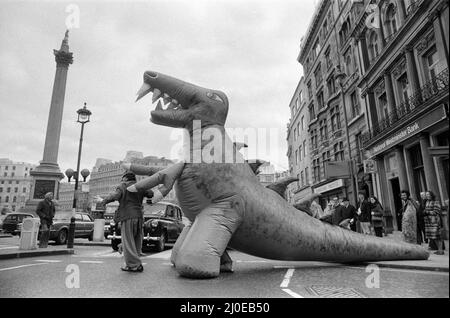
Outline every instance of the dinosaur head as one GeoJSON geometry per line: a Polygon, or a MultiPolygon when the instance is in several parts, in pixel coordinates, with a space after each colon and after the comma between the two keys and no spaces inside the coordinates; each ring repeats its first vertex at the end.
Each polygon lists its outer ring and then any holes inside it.
{"type": "Polygon", "coordinates": [[[163,74],[152,71],[148,71],[144,73],[144,84],[138,92],[137,101],[149,93],[153,93],[152,103],[156,103],[156,107],[151,113],[151,121],[156,124],[171,127],[192,129],[193,121],[197,120],[201,121],[201,126],[205,127],[213,125],[217,125],[224,126],[228,111],[228,100],[225,94],[222,92],[197,86],[163,74]]]}

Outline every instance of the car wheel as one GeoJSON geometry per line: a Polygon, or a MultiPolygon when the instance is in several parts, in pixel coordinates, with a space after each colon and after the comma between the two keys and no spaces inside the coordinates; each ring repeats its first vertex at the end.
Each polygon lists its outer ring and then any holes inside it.
{"type": "Polygon", "coordinates": [[[114,251],[118,251],[118,245],[121,243],[117,240],[111,240],[111,246],[114,251]]]}
{"type": "Polygon", "coordinates": [[[166,235],[164,234],[162,234],[159,241],[158,242],[156,246],[157,251],[160,252],[164,251],[166,239],[166,235]]]}
{"type": "Polygon", "coordinates": [[[59,231],[56,239],[56,243],[59,245],[62,245],[66,243],[67,239],[67,230],[64,229],[59,231]]]}
{"type": "Polygon", "coordinates": [[[88,239],[89,241],[93,241],[93,237],[94,231],[92,231],[89,236],[88,239]]]}

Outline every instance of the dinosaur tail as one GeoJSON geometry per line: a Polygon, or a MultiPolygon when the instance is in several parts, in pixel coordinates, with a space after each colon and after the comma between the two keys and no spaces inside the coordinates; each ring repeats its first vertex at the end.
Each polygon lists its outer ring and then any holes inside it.
{"type": "Polygon", "coordinates": [[[390,260],[426,260],[429,256],[429,252],[420,246],[384,238],[360,234],[343,228],[325,223],[291,207],[275,193],[265,192],[266,200],[259,200],[255,207],[261,213],[255,214],[246,212],[245,219],[231,241],[231,247],[246,253],[269,259],[295,261],[319,261],[348,263],[353,262],[383,261],[390,260]],[[272,204],[267,204],[268,200],[272,204]]]}

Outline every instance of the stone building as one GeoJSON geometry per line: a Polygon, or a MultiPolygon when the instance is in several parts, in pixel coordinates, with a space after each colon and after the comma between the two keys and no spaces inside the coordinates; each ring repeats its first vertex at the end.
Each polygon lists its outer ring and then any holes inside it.
{"type": "Polygon", "coordinates": [[[289,174],[298,178],[299,182],[291,184],[288,188],[289,203],[295,203],[300,199],[311,193],[311,181],[310,176],[311,166],[309,152],[309,136],[308,131],[309,117],[307,105],[305,96],[306,92],[306,88],[303,76],[302,77],[291,100],[290,106],[291,114],[291,118],[287,128],[287,134],[288,150],[287,154],[289,163],[289,174]]]}
{"type": "MultiPolygon", "coordinates": [[[[75,183],[61,182],[59,190],[59,197],[57,201],[58,203],[58,210],[63,211],[72,211],[74,194],[75,188],[75,183]]],[[[76,207],[77,211],[87,212],[91,210],[91,205],[89,199],[89,182],[83,182],[80,180],[78,187],[78,191],[79,193],[77,198],[76,207]]]]}
{"type": "MultiPolygon", "coordinates": [[[[356,20],[364,10],[364,3],[360,1],[322,0],[318,4],[308,30],[302,40],[298,61],[303,66],[304,74],[304,93],[302,99],[307,115],[308,148],[306,162],[310,161],[310,185],[313,192],[322,194],[321,204],[324,206],[328,200],[335,196],[348,198],[355,205],[358,192],[363,189],[369,193],[370,175],[365,175],[363,171],[364,154],[362,150],[361,139],[367,128],[366,109],[357,84],[361,76],[361,69],[357,43],[351,37],[351,32],[356,20]],[[327,163],[339,163],[343,166],[341,176],[332,174],[327,163]]],[[[299,147],[292,136],[289,140],[292,149],[290,153],[291,158],[296,158],[293,154],[299,147]]],[[[297,121],[293,115],[290,135],[294,135],[297,121]]]]}
{"type": "MultiPolygon", "coordinates": [[[[97,162],[102,164],[101,165],[93,167],[89,182],[89,202],[91,202],[92,208],[94,211],[96,209],[95,205],[92,205],[92,199],[96,196],[104,197],[113,192],[121,180],[124,170],[121,165],[125,160],[117,162],[110,162],[104,163],[106,159],[103,159],[97,162]]],[[[155,167],[166,167],[175,163],[168,159],[153,156],[141,157],[140,154],[137,158],[131,156],[133,152],[127,152],[126,162],[130,162],[155,167]]],[[[177,203],[174,189],[166,197],[164,200],[170,202],[177,203]]],[[[108,205],[107,210],[114,210],[118,205],[117,201],[108,205]]],[[[137,180],[139,181],[145,178],[145,176],[137,176],[137,180]]]]}
{"type": "Polygon", "coordinates": [[[401,206],[400,190],[409,190],[414,198],[418,199],[421,191],[432,190],[441,201],[447,200],[449,187],[448,134],[449,125],[448,118],[449,87],[448,56],[449,34],[449,15],[448,0],[387,0],[369,1],[360,1],[365,8],[356,18],[349,33],[358,45],[361,64],[361,74],[357,84],[369,110],[369,129],[363,136],[363,146],[373,162],[374,193],[380,198],[383,205],[393,216],[394,227],[401,228],[401,219],[398,213],[401,206]]]}
{"type": "Polygon", "coordinates": [[[32,180],[29,173],[37,166],[29,163],[19,162],[15,162],[9,159],[3,158],[0,161],[0,212],[4,209],[11,212],[18,211],[24,207],[27,200],[29,199],[32,180]]]}

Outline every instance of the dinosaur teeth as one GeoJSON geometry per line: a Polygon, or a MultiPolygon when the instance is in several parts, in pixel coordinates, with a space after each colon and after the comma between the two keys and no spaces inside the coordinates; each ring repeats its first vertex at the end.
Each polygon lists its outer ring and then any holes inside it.
{"type": "Polygon", "coordinates": [[[177,108],[177,104],[176,106],[173,102],[171,102],[168,107],[167,109],[169,110],[173,110],[177,108]]]}
{"type": "Polygon", "coordinates": [[[136,102],[149,93],[152,89],[150,85],[144,82],[142,86],[137,93],[138,96],[137,97],[136,102]]]}
{"type": "Polygon", "coordinates": [[[163,99],[166,105],[167,104],[171,102],[171,97],[166,93],[164,93],[163,98],[163,99]]]}
{"type": "Polygon", "coordinates": [[[161,91],[159,89],[155,88],[153,92],[152,103],[155,103],[156,99],[157,101],[158,99],[161,95],[161,91]]]}
{"type": "Polygon", "coordinates": [[[158,102],[155,110],[163,110],[162,104],[160,99],[158,102]]]}

